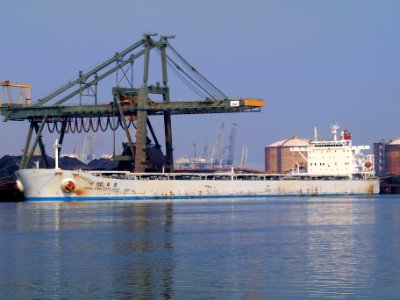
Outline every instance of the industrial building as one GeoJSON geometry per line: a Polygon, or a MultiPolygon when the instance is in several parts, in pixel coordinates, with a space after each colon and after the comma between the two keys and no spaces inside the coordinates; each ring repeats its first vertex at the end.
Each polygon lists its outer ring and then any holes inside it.
{"type": "Polygon", "coordinates": [[[286,139],[274,142],[265,148],[265,171],[269,173],[281,174],[291,172],[290,171],[304,168],[307,164],[307,152],[302,153],[295,151],[289,150],[293,147],[305,147],[310,145],[310,140],[294,135],[286,139]]]}
{"type": "Polygon", "coordinates": [[[400,193],[400,138],[399,137],[388,140],[390,141],[384,141],[378,142],[373,144],[374,151],[375,163],[376,175],[381,178],[381,189],[380,187],[382,193],[400,193]]]}
{"type": "Polygon", "coordinates": [[[400,138],[399,137],[390,140],[386,142],[387,141],[382,141],[374,144],[374,153],[375,161],[376,175],[380,177],[387,176],[400,176],[400,138]]]}

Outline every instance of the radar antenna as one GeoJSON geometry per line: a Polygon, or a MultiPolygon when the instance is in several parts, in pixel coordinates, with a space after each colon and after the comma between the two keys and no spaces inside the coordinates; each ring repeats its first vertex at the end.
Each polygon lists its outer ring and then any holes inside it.
{"type": "Polygon", "coordinates": [[[331,132],[333,136],[334,141],[337,141],[337,130],[340,128],[338,124],[337,123],[330,126],[331,132]]]}

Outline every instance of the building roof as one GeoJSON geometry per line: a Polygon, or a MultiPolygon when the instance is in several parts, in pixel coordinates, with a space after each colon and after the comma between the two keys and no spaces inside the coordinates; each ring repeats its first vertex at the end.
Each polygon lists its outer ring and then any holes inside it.
{"type": "Polygon", "coordinates": [[[396,137],[396,138],[391,139],[388,144],[391,145],[400,145],[400,137],[396,137]]]}
{"type": "Polygon", "coordinates": [[[310,144],[310,140],[308,139],[306,139],[296,135],[292,135],[292,136],[286,139],[277,141],[269,145],[268,147],[272,147],[285,146],[289,147],[298,146],[306,146],[310,144]]]}

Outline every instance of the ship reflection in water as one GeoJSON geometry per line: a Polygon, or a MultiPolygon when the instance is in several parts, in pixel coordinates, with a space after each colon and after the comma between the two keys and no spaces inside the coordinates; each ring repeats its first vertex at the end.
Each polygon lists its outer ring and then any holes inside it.
{"type": "Polygon", "coordinates": [[[4,203],[0,208],[0,299],[30,299],[34,298],[71,299],[251,299],[278,298],[328,298],[341,299],[396,298],[400,291],[400,261],[398,232],[400,225],[400,198],[388,197],[321,198],[317,197],[205,201],[149,203],[4,203]]]}
{"type": "Polygon", "coordinates": [[[45,295],[53,299],[102,299],[130,298],[139,299],[153,299],[157,298],[170,299],[172,295],[172,278],[174,262],[172,238],[173,212],[171,203],[151,205],[144,204],[132,205],[94,205],[90,203],[68,203],[29,205],[21,202],[16,208],[14,216],[9,216],[7,223],[3,218],[2,231],[11,225],[7,233],[13,237],[0,242],[7,246],[1,250],[0,283],[9,287],[1,291],[0,299],[22,299],[41,298],[45,295]]]}

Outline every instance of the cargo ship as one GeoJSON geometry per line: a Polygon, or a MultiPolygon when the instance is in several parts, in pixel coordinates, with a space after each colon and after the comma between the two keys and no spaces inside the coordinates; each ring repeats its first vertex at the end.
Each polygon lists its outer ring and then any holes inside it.
{"type": "MultiPolygon", "coordinates": [[[[151,200],[223,198],[244,198],[278,196],[317,196],[340,195],[373,195],[379,193],[379,180],[375,175],[372,156],[365,156],[361,151],[368,150],[370,146],[353,146],[350,134],[346,129],[337,139],[337,124],[330,127],[334,138],[328,141],[324,140],[320,141],[316,137],[307,147],[294,147],[289,150],[301,153],[306,158],[307,164],[306,168],[295,167],[290,173],[281,174],[250,173],[233,169],[224,172],[200,173],[187,172],[167,173],[162,172],[152,173],[137,173],[126,171],[96,171],[80,170],[72,171],[60,169],[56,158],[54,169],[21,169],[16,172],[18,186],[24,193],[26,201],[95,201],[104,200],[108,201],[125,200],[151,200]]],[[[55,157],[58,158],[57,141],[55,147],[55,157]]]]}

